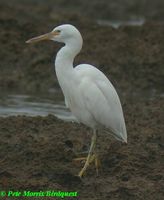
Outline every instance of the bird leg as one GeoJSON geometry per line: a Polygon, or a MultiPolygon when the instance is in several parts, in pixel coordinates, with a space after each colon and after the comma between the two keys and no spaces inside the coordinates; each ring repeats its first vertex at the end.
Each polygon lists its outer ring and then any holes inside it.
{"type": "Polygon", "coordinates": [[[84,166],[79,173],[78,176],[81,178],[91,162],[95,161],[96,171],[98,175],[98,171],[99,163],[97,154],[94,152],[96,144],[96,130],[94,130],[91,143],[89,151],[87,158],[85,157],[74,159],[77,161],[86,160],[84,166]]]}

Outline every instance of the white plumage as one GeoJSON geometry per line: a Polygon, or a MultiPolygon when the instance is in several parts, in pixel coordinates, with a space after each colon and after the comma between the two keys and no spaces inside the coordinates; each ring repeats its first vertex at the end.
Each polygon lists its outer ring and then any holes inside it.
{"type": "Polygon", "coordinates": [[[88,156],[85,165],[81,171],[79,175],[81,177],[89,164],[89,160],[93,152],[96,138],[96,131],[99,130],[99,132],[104,130],[109,133],[113,135],[119,140],[127,143],[127,135],[125,123],[121,104],[118,96],[116,91],[111,83],[105,75],[99,70],[93,66],[87,64],[83,64],[73,67],[73,62],[75,57],[80,51],[82,47],[83,41],[80,32],[73,26],[68,24],[66,25],[62,25],[57,27],[51,32],[38,37],[33,38],[27,41],[27,43],[36,42],[42,40],[48,39],[63,43],[66,45],[61,48],[56,57],[55,64],[55,68],[58,80],[64,94],[66,106],[68,106],[73,114],[77,119],[80,122],[88,126],[94,130],[94,134],[92,142],[88,156]]]}

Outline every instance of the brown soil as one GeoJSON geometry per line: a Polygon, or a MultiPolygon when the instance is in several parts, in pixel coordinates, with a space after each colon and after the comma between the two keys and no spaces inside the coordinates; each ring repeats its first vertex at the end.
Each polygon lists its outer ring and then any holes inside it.
{"type": "Polygon", "coordinates": [[[58,87],[54,73],[53,58],[60,46],[51,42],[29,45],[25,44],[26,40],[33,36],[47,32],[58,24],[69,23],[76,25],[80,30],[84,38],[84,47],[75,64],[87,62],[99,67],[112,81],[119,92],[123,103],[128,133],[128,145],[123,144],[105,134],[99,134],[98,141],[98,149],[101,161],[101,167],[98,177],[92,165],[82,180],[76,176],[83,165],[75,163],[71,160],[79,156],[78,152],[82,152],[89,147],[91,135],[90,130],[81,125],[60,121],[53,116],[41,117],[16,117],[0,118],[0,190],[29,190],[33,191],[46,190],[73,190],[79,192],[79,199],[84,200],[114,199],[137,200],[145,199],[152,200],[162,200],[164,195],[163,158],[164,138],[163,133],[164,127],[163,118],[164,101],[163,97],[164,53],[164,26],[159,22],[149,22],[141,27],[121,27],[117,30],[110,27],[103,27],[74,11],[60,12],[60,9],[55,13],[51,3],[47,4],[42,3],[38,4],[30,3],[9,4],[1,0],[0,5],[0,70],[0,85],[1,91],[21,90],[25,92],[48,91],[52,88],[58,87]]]}
{"type": "Polygon", "coordinates": [[[72,162],[73,158],[80,156],[76,153],[85,150],[90,142],[91,135],[85,127],[76,124],[68,123],[58,120],[54,116],[43,117],[9,117],[5,119],[0,118],[0,163],[1,167],[0,172],[0,186],[2,190],[30,190],[34,191],[45,190],[71,190],[78,191],[80,199],[85,199],[89,200],[94,199],[157,199],[161,200],[163,195],[163,164],[162,160],[164,139],[163,134],[163,120],[161,112],[163,105],[163,99],[159,99],[146,102],[128,103],[124,108],[126,117],[128,132],[128,145],[123,144],[113,139],[109,135],[103,134],[99,134],[98,143],[98,149],[101,162],[101,167],[98,177],[92,165],[82,180],[76,176],[83,165],[72,162]]]}

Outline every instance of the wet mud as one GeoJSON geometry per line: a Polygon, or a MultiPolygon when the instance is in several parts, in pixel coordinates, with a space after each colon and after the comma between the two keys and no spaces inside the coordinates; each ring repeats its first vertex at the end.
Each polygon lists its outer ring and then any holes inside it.
{"type": "Polygon", "coordinates": [[[34,45],[28,45],[24,42],[31,37],[50,31],[55,26],[64,23],[70,23],[76,25],[83,35],[84,41],[83,49],[76,59],[75,64],[88,63],[95,65],[105,73],[117,89],[123,105],[128,135],[128,144],[123,144],[106,134],[99,133],[97,146],[101,163],[99,175],[96,175],[95,166],[91,165],[82,180],[76,176],[82,167],[84,163],[77,163],[72,160],[80,156],[82,152],[88,149],[91,137],[91,131],[83,125],[65,122],[50,115],[46,117],[31,117],[23,116],[0,118],[0,189],[5,190],[26,190],[37,191],[58,190],[65,191],[70,190],[79,192],[79,199],[84,200],[109,199],[116,200],[121,199],[130,200],[137,199],[162,200],[164,195],[163,159],[164,141],[164,112],[163,83],[164,67],[164,25],[159,21],[148,21],[142,26],[113,28],[99,25],[92,19],[72,11],[63,12],[59,9],[53,8],[52,4],[36,3],[32,1],[28,3],[10,4],[0,1],[0,43],[1,47],[0,54],[0,91],[19,91],[35,93],[39,91],[44,93],[59,88],[55,74],[53,64],[56,53],[61,46],[52,42],[45,42],[34,45]],[[58,10],[55,14],[54,9],[58,10]]]}

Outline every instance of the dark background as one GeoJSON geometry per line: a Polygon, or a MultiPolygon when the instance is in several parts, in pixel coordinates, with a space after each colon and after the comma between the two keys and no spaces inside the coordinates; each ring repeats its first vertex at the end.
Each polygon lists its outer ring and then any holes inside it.
{"type": "Polygon", "coordinates": [[[59,24],[70,23],[76,26],[82,34],[84,41],[84,47],[75,60],[75,65],[81,63],[90,63],[102,70],[115,86],[122,102],[128,134],[128,145],[123,144],[106,134],[100,134],[98,140],[98,147],[101,164],[99,176],[96,176],[94,166],[91,166],[82,180],[76,176],[83,165],[72,162],[73,158],[78,156],[77,152],[83,151],[90,143],[91,134],[87,128],[82,125],[64,122],[51,115],[44,117],[11,116],[6,118],[0,117],[0,190],[29,190],[34,191],[45,190],[73,190],[79,192],[79,200],[94,200],[98,199],[109,200],[134,200],[163,200],[163,188],[163,146],[164,138],[163,134],[164,126],[163,121],[164,97],[164,22],[164,0],[158,0],[98,0],[93,1],[63,0],[14,0],[10,1],[0,0],[0,95],[2,100],[4,93],[44,94],[49,96],[50,90],[55,102],[56,96],[55,90],[60,90],[55,74],[53,65],[56,54],[61,46],[50,41],[28,46],[25,41],[30,38],[49,31],[59,24]],[[112,23],[121,23],[117,29],[111,26],[112,23]],[[137,21],[145,23],[140,26],[133,24],[137,21]]]}

